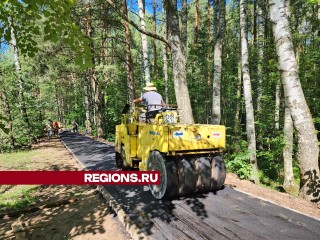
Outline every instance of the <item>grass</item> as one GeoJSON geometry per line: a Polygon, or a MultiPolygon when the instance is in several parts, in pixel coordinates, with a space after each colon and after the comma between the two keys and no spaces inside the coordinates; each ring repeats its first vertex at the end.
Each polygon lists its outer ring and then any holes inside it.
{"type": "Polygon", "coordinates": [[[9,185],[2,185],[0,188],[1,195],[0,196],[0,209],[9,210],[16,210],[24,208],[37,201],[37,197],[32,196],[32,193],[36,192],[38,188],[38,186],[32,185],[20,185],[12,186],[12,187],[8,189],[9,185]]]}
{"type": "MultiPolygon", "coordinates": [[[[39,186],[31,185],[0,185],[0,209],[5,211],[10,210],[16,210],[24,208],[37,201],[37,198],[32,195],[35,191],[36,192],[39,186]]],[[[9,153],[0,154],[0,165],[2,170],[26,170],[30,169],[29,164],[33,162],[33,158],[39,154],[39,151],[35,150],[31,150],[29,151],[23,151],[19,152],[9,153]]]]}
{"type": "Polygon", "coordinates": [[[28,167],[28,163],[32,162],[34,157],[37,155],[38,151],[36,150],[30,150],[28,151],[23,151],[10,153],[6,153],[0,154],[0,164],[1,168],[8,169],[24,170],[29,169],[28,167]]]}

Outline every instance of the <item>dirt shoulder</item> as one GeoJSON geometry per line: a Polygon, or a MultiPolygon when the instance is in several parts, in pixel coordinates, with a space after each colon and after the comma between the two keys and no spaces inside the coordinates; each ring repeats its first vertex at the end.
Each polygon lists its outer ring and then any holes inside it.
{"type": "MultiPolygon", "coordinates": [[[[33,205],[25,209],[14,217],[10,217],[7,215],[0,217],[0,239],[16,239],[15,233],[12,231],[12,227],[22,227],[26,230],[21,233],[25,235],[23,239],[84,239],[132,239],[118,220],[114,212],[108,208],[100,194],[91,186],[60,186],[41,186],[32,196],[38,198],[37,202],[33,205]],[[35,212],[27,212],[31,210],[35,212]]],[[[58,139],[52,139],[49,141],[43,141],[32,148],[37,152],[29,164],[28,168],[34,170],[73,170],[80,169],[73,157],[65,148],[58,139]]],[[[0,209],[0,216],[8,212],[0,209]]]]}

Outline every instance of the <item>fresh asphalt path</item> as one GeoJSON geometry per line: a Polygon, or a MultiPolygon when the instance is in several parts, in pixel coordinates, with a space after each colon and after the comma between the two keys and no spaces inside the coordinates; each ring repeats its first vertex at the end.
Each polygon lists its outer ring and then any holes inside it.
{"type": "MultiPolygon", "coordinates": [[[[143,233],[151,239],[215,239],[219,240],[224,239],[242,239],[246,240],[257,239],[278,239],[282,240],[289,239],[320,240],[320,221],[239,192],[233,189],[227,187],[215,193],[211,193],[191,196],[169,201],[158,200],[154,199],[149,191],[147,186],[104,186],[107,190],[127,214],[136,224],[143,233]]],[[[79,160],[90,170],[115,170],[115,152],[113,146],[105,144],[79,134],[64,132],[60,137],[61,139],[79,160]]]]}

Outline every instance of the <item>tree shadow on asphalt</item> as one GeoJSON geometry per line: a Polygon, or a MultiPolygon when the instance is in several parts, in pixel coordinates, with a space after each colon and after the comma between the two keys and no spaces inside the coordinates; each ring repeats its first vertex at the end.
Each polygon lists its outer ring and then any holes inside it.
{"type": "MultiPolygon", "coordinates": [[[[93,236],[97,234],[106,234],[105,218],[108,214],[112,217],[113,212],[104,205],[102,200],[98,200],[96,195],[91,193],[77,198],[79,200],[70,204],[52,208],[43,209],[39,211],[21,215],[17,218],[11,217],[12,218],[5,217],[4,219],[0,219],[0,239],[12,239],[13,235],[10,230],[13,223],[17,223],[27,225],[27,232],[29,239],[69,239],[81,235],[89,234],[93,236]]],[[[48,194],[52,191],[52,195],[49,196],[51,200],[45,200],[48,201],[57,201],[56,197],[66,199],[70,197],[70,195],[77,194],[77,190],[80,194],[84,190],[83,187],[67,187],[69,190],[67,194],[64,194],[60,186],[56,186],[52,187],[48,186],[49,189],[48,194]]],[[[89,187],[85,187],[86,191],[88,191],[89,187]]]]}

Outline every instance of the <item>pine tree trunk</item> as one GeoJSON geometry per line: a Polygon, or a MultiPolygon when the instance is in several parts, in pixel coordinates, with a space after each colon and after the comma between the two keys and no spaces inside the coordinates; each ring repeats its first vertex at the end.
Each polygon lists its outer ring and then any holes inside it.
{"type": "MultiPolygon", "coordinates": [[[[104,133],[103,134],[102,123],[101,107],[100,100],[100,92],[98,80],[96,72],[95,67],[92,67],[89,71],[89,73],[91,76],[91,81],[94,99],[95,120],[97,127],[97,135],[98,137],[102,137],[104,133]]],[[[90,0],[86,0],[87,23],[87,36],[89,37],[90,43],[90,50],[92,57],[92,62],[93,66],[95,66],[95,52],[93,42],[93,38],[92,40],[93,35],[91,19],[91,12],[90,14],[91,9],[90,0]]]]}
{"type": "MultiPolygon", "coordinates": [[[[207,3],[207,41],[208,45],[207,54],[207,84],[208,90],[211,86],[211,53],[210,49],[211,43],[211,0],[208,0],[207,3]]],[[[206,101],[206,120],[207,124],[209,123],[210,115],[210,101],[206,101]]],[[[209,99],[209,91],[206,91],[206,99],[209,99]]]]}
{"type": "Polygon", "coordinates": [[[298,66],[295,58],[292,41],[292,36],[287,15],[285,14],[286,10],[284,0],[269,0],[270,16],[273,26],[273,33],[275,40],[284,91],[285,98],[290,111],[298,140],[297,153],[297,158],[299,162],[300,170],[300,196],[312,202],[320,202],[320,177],[318,160],[319,152],[318,142],[315,129],[310,111],[306,102],[302,89],[298,73],[298,66]]]}
{"type": "Polygon", "coordinates": [[[179,22],[177,6],[177,0],[166,0],[165,4],[166,8],[168,28],[168,34],[172,57],[173,72],[174,80],[175,94],[179,112],[180,119],[181,123],[186,124],[192,124],[194,123],[191,105],[187,83],[186,76],[186,56],[183,54],[180,39],[179,22]]]}
{"type": "Polygon", "coordinates": [[[90,102],[89,100],[90,96],[88,83],[88,79],[85,79],[84,88],[84,101],[86,117],[85,126],[86,124],[86,129],[90,134],[92,131],[92,124],[90,106],[90,102]]]}
{"type": "Polygon", "coordinates": [[[221,118],[221,91],[220,89],[222,73],[222,64],[223,44],[225,32],[225,0],[219,0],[215,2],[219,4],[215,5],[215,17],[219,16],[219,18],[215,19],[215,24],[219,23],[217,27],[215,27],[216,32],[215,33],[214,57],[214,70],[213,89],[212,112],[212,124],[220,124],[221,118]],[[216,8],[219,8],[218,11],[216,8]],[[216,13],[219,12],[219,14],[216,13]]]}
{"type": "MultiPolygon", "coordinates": [[[[142,45],[143,61],[144,67],[145,79],[146,83],[149,83],[150,81],[150,73],[149,54],[147,37],[146,35],[141,33],[142,45]]],[[[143,0],[138,0],[139,14],[141,29],[145,31],[146,29],[145,17],[144,10],[144,4],[143,0]]]]}
{"type": "Polygon", "coordinates": [[[187,45],[187,25],[188,9],[188,5],[187,0],[182,0],[181,17],[181,42],[182,54],[183,52],[184,56],[187,56],[187,49],[186,51],[187,45]]]}
{"type": "Polygon", "coordinates": [[[254,120],[254,114],[252,98],[252,92],[250,76],[249,72],[248,51],[248,45],[246,36],[247,36],[246,26],[246,22],[247,16],[246,18],[247,5],[246,0],[240,0],[240,17],[241,39],[241,53],[242,65],[243,85],[246,113],[246,129],[247,133],[248,149],[250,152],[250,162],[252,169],[250,180],[257,184],[259,183],[258,170],[257,160],[256,155],[256,140],[254,120]]]}
{"type": "Polygon", "coordinates": [[[286,105],[285,109],[284,130],[284,138],[285,146],[283,150],[284,168],[284,179],[283,188],[289,193],[295,193],[298,189],[298,187],[294,180],[293,169],[292,161],[293,161],[292,157],[293,153],[293,124],[289,109],[286,105]]]}
{"type": "MultiPolygon", "coordinates": [[[[129,101],[130,103],[133,102],[134,98],[134,75],[132,63],[131,50],[131,45],[130,30],[127,22],[124,22],[125,31],[126,43],[126,63],[128,74],[128,79],[129,97],[129,101]]],[[[125,16],[129,16],[128,15],[126,0],[123,0],[123,9],[125,16]]]]}
{"type": "Polygon", "coordinates": [[[195,13],[194,30],[194,49],[197,49],[198,38],[199,26],[199,0],[195,0],[195,13]]]}
{"type": "MultiPolygon", "coordinates": [[[[168,48],[166,44],[163,44],[163,71],[165,82],[165,101],[168,105],[170,103],[169,100],[169,91],[168,74],[168,48]]],[[[164,35],[167,40],[168,38],[168,34],[166,20],[166,14],[163,6],[163,37],[164,35]]]]}
{"type": "Polygon", "coordinates": [[[105,64],[105,55],[106,57],[105,48],[105,42],[106,38],[105,33],[106,28],[105,26],[104,13],[107,12],[105,8],[105,3],[101,2],[103,3],[100,3],[100,29],[101,33],[100,40],[100,49],[99,60],[99,64],[105,64]]]}

